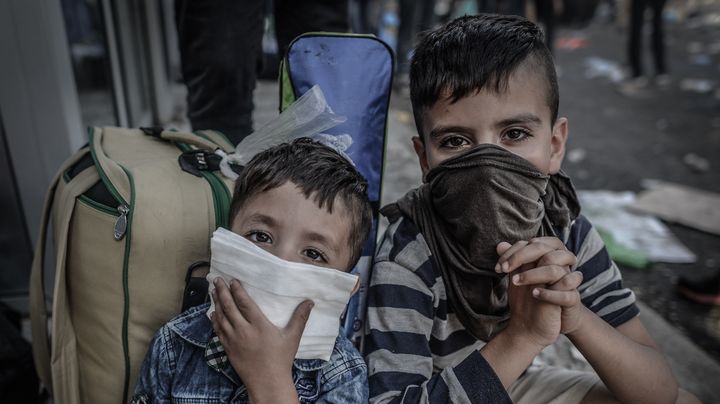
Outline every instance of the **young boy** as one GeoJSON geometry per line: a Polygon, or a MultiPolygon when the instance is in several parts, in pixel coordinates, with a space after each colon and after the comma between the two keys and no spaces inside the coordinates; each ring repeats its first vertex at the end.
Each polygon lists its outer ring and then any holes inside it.
{"type": "Polygon", "coordinates": [[[609,257],[597,232],[580,213],[572,186],[560,170],[568,132],[567,118],[558,118],[558,88],[554,64],[538,27],[519,16],[482,15],[460,18],[426,35],[414,52],[410,74],[411,100],[419,136],[412,139],[424,177],[423,185],[383,211],[392,221],[378,250],[370,286],[365,354],[368,365],[371,402],[498,402],[535,403],[611,402],[644,403],[675,402],[678,386],[666,362],[637,316],[634,294],[622,286],[620,273],[609,257]],[[564,333],[587,359],[597,373],[585,373],[531,363],[543,348],[553,343],[564,333]]]}
{"type": "MultiPolygon", "coordinates": [[[[297,307],[286,328],[280,329],[271,324],[237,281],[231,281],[229,288],[221,281],[215,283],[214,300],[216,304],[212,322],[206,316],[209,303],[190,309],[163,326],[152,341],[137,382],[133,403],[193,402],[272,403],[288,402],[357,403],[367,402],[367,368],[361,355],[343,335],[338,336],[329,361],[293,359],[313,304],[308,300],[297,307]],[[219,366],[227,361],[231,366],[219,366]]],[[[365,180],[346,159],[332,149],[308,139],[300,139],[291,143],[279,145],[258,154],[248,163],[237,180],[231,208],[231,230],[285,261],[306,263],[334,270],[349,271],[358,259],[372,223],[365,180]]]]}

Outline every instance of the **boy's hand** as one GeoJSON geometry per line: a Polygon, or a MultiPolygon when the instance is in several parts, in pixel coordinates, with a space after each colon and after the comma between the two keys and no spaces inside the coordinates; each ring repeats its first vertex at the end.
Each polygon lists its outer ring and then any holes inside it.
{"type": "Polygon", "coordinates": [[[215,303],[215,310],[212,320],[213,327],[222,344],[231,364],[246,386],[251,398],[257,398],[252,402],[261,401],[272,402],[283,393],[293,394],[297,398],[292,379],[292,366],[304,328],[313,306],[312,302],[308,300],[298,304],[286,328],[278,328],[269,321],[237,280],[231,280],[229,290],[223,279],[215,279],[213,295],[215,303]],[[285,393],[282,386],[287,387],[285,393]]]}
{"type": "Polygon", "coordinates": [[[512,275],[511,284],[519,286],[533,286],[532,294],[538,300],[562,307],[561,320],[561,333],[565,334],[570,333],[579,327],[581,312],[583,308],[577,288],[582,282],[583,277],[581,272],[574,272],[570,269],[576,264],[576,258],[564,245],[559,239],[552,237],[535,238],[529,242],[521,241],[512,246],[508,243],[501,243],[497,246],[500,258],[496,267],[500,272],[511,272],[524,265],[530,265],[536,267],[512,275]]]}
{"type": "MultiPolygon", "coordinates": [[[[510,319],[507,329],[513,337],[519,337],[535,346],[538,351],[555,342],[560,332],[561,323],[560,316],[561,310],[558,306],[538,300],[533,296],[533,292],[536,287],[531,284],[516,284],[512,282],[508,286],[508,301],[510,308],[510,319]]],[[[497,270],[507,269],[507,272],[516,271],[522,273],[534,270],[537,253],[533,253],[534,249],[525,248],[528,242],[520,242],[513,245],[504,242],[497,245],[497,252],[502,261],[498,261],[497,270]]],[[[548,247],[541,250],[547,253],[548,247]]]]}

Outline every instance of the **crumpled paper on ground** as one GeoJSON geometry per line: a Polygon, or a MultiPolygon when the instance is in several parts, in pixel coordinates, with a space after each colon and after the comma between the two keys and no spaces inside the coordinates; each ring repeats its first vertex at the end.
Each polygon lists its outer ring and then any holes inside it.
{"type": "MultiPolygon", "coordinates": [[[[631,251],[635,252],[651,262],[686,263],[693,263],[698,258],[674,236],[667,226],[654,216],[632,212],[626,208],[636,200],[636,194],[630,191],[618,192],[602,190],[578,191],[578,195],[582,209],[582,213],[588,218],[604,237],[612,237],[612,243],[618,244],[627,250],[622,254],[627,254],[631,251]]],[[[613,256],[611,251],[612,258],[619,262],[637,266],[643,259],[632,260],[624,263],[622,258],[630,258],[613,256]]]]}

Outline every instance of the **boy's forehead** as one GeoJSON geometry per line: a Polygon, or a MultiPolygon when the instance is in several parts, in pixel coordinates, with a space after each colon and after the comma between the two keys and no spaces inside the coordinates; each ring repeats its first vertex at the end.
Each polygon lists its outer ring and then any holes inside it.
{"type": "Polygon", "coordinates": [[[299,222],[306,222],[305,227],[309,228],[322,229],[325,234],[331,235],[333,239],[345,240],[350,237],[350,226],[332,226],[323,224],[349,223],[351,218],[349,209],[338,193],[333,200],[323,201],[321,193],[316,191],[308,194],[292,181],[288,181],[274,188],[261,190],[248,198],[240,209],[236,217],[232,219],[233,223],[241,217],[248,217],[254,210],[268,211],[268,216],[278,222],[292,220],[299,222]]]}
{"type": "MultiPolygon", "coordinates": [[[[426,132],[431,129],[429,125],[433,125],[432,118],[437,118],[438,109],[449,106],[479,95],[489,95],[494,104],[500,104],[515,109],[520,109],[524,106],[532,106],[538,113],[543,122],[552,120],[552,112],[549,104],[550,94],[550,87],[543,72],[537,68],[534,63],[525,63],[514,70],[507,79],[478,88],[472,90],[457,99],[454,93],[452,84],[445,85],[439,92],[437,100],[434,104],[423,109],[423,125],[426,132]],[[436,113],[430,114],[431,110],[436,113]]],[[[498,111],[497,105],[485,105],[484,109],[498,111]]]]}

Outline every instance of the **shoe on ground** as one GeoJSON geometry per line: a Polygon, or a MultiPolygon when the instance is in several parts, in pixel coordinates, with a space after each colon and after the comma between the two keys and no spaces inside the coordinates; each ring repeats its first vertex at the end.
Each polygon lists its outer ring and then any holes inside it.
{"type": "Polygon", "coordinates": [[[706,305],[720,305],[720,269],[712,276],[696,280],[690,280],[683,277],[680,277],[677,284],[677,290],[680,295],[694,302],[706,305]]]}
{"type": "Polygon", "coordinates": [[[628,96],[635,96],[643,94],[649,86],[650,82],[647,77],[641,76],[629,79],[621,83],[620,84],[618,89],[621,94],[628,96]]]}

